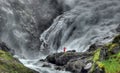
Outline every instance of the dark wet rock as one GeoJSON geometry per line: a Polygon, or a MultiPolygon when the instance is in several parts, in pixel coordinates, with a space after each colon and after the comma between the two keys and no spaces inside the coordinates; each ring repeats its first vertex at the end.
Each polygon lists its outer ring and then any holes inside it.
{"type": "Polygon", "coordinates": [[[89,52],[93,52],[94,51],[98,48],[103,46],[104,45],[99,45],[94,43],[94,44],[91,45],[87,51],[89,52]]]}
{"type": "Polygon", "coordinates": [[[1,44],[0,42],[0,50],[2,50],[8,52],[10,51],[10,47],[9,49],[3,41],[1,44]]]}
{"type": "Polygon", "coordinates": [[[120,52],[120,46],[116,46],[112,51],[112,53],[116,54],[120,52]]]}
{"type": "Polygon", "coordinates": [[[59,57],[56,58],[56,65],[58,65],[62,66],[67,64],[67,61],[68,63],[71,59],[75,59],[80,57],[82,55],[80,53],[74,52],[76,53],[72,52],[67,52],[65,53],[59,57]]]}
{"type": "MultiPolygon", "coordinates": [[[[76,73],[85,72],[83,73],[87,72],[88,69],[84,69],[85,66],[89,64],[87,63],[90,63],[90,59],[92,55],[92,53],[88,52],[83,53],[77,52],[68,52],[62,53],[63,52],[59,53],[56,53],[52,55],[50,55],[45,59],[49,62],[58,65],[54,68],[57,70],[64,70],[64,69],[68,71],[70,71],[74,73],[76,73]]],[[[89,68],[91,67],[90,65],[89,68]]]]}
{"type": "Polygon", "coordinates": [[[9,48],[8,47],[4,42],[0,42],[0,50],[6,51],[7,52],[11,52],[9,53],[14,54],[14,50],[13,50],[9,48]]]}
{"type": "Polygon", "coordinates": [[[92,55],[91,57],[92,53],[85,52],[87,53],[82,53],[80,57],[76,59],[72,59],[67,63],[65,67],[67,71],[70,71],[74,73],[87,73],[88,71],[88,69],[89,71],[92,66],[92,62],[91,61],[92,55]]]}
{"type": "Polygon", "coordinates": [[[112,43],[116,43],[120,44],[120,35],[118,35],[113,39],[112,43]]]}
{"type": "Polygon", "coordinates": [[[39,61],[43,62],[47,61],[45,59],[40,59],[39,61]]]}
{"type": "Polygon", "coordinates": [[[68,50],[70,51],[66,51],[69,52],[76,52],[76,50],[68,50]]]}
{"type": "Polygon", "coordinates": [[[72,61],[67,63],[66,68],[67,71],[70,71],[74,73],[80,73],[84,65],[80,60],[76,60],[78,61],[72,61]]]}
{"type": "Polygon", "coordinates": [[[57,53],[47,56],[46,60],[51,63],[56,64],[56,58],[57,58],[63,54],[65,53],[60,52],[62,53],[57,53]]]}
{"type": "Polygon", "coordinates": [[[67,64],[67,62],[68,62],[73,59],[73,60],[81,57],[82,60],[84,58],[91,55],[88,55],[90,54],[84,53],[84,56],[80,56],[82,55],[82,53],[74,52],[64,52],[66,53],[60,52],[62,53],[57,53],[47,56],[46,60],[51,63],[61,66],[63,66],[67,64]]]}
{"type": "Polygon", "coordinates": [[[94,51],[96,48],[97,47],[96,44],[92,44],[89,48],[88,51],[94,51]]]}
{"type": "Polygon", "coordinates": [[[64,70],[64,67],[62,66],[55,66],[55,69],[58,70],[64,70]]]}
{"type": "Polygon", "coordinates": [[[116,31],[120,33],[120,23],[119,25],[116,30],[116,31]]]}
{"type": "Polygon", "coordinates": [[[46,67],[51,68],[51,65],[49,63],[45,63],[41,66],[44,67],[46,67]]]}

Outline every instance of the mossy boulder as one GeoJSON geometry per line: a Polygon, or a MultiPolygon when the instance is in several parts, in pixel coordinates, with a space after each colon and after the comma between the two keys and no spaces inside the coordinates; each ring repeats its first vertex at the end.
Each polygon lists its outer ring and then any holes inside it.
{"type": "Polygon", "coordinates": [[[2,50],[0,50],[0,73],[39,73],[26,67],[15,58],[9,53],[2,50]]]}

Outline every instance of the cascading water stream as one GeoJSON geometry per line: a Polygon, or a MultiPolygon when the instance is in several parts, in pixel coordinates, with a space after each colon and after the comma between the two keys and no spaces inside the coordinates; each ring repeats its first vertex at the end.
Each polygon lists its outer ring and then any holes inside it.
{"type": "Polygon", "coordinates": [[[62,51],[65,46],[68,50],[75,50],[81,52],[83,52],[87,50],[91,44],[102,44],[111,41],[112,38],[120,32],[115,31],[120,23],[120,0],[54,0],[56,1],[50,0],[0,0],[0,41],[4,42],[11,48],[15,50],[15,53],[22,63],[28,67],[36,70],[40,72],[41,73],[56,73],[54,72],[61,73],[69,73],[65,71],[57,71],[53,69],[54,65],[52,68],[44,68],[42,67],[43,63],[38,60],[44,58],[47,56],[47,55],[57,51],[62,51]],[[56,18],[54,17],[59,16],[56,18]],[[48,29],[45,31],[43,30],[48,29]]]}
{"type": "Polygon", "coordinates": [[[79,52],[83,52],[87,50],[88,49],[90,45],[95,43],[102,44],[108,42],[112,39],[112,37],[118,33],[116,30],[120,22],[119,19],[120,14],[119,9],[120,8],[119,3],[120,1],[116,0],[115,1],[111,0],[112,1],[107,0],[103,1],[105,0],[98,1],[98,0],[91,1],[93,0],[79,0],[78,4],[72,9],[57,17],[54,21],[50,28],[48,29],[41,35],[40,40],[44,42],[43,43],[41,46],[41,49],[46,49],[50,51],[50,52],[55,51],[56,48],[59,51],[63,50],[64,47],[67,47],[68,50],[74,50],[72,49],[79,51],[79,52]],[[48,45],[47,47],[45,46],[44,48],[44,45],[48,45]]]}

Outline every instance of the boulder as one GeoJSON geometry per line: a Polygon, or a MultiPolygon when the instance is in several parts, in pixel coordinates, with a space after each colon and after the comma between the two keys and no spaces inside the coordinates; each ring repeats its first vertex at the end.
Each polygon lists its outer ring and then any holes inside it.
{"type": "Polygon", "coordinates": [[[51,55],[49,55],[46,57],[46,61],[50,62],[48,63],[56,64],[56,59],[62,55],[63,54],[65,53],[62,52],[60,53],[55,53],[51,55]]]}
{"type": "Polygon", "coordinates": [[[63,66],[55,66],[55,69],[58,70],[64,70],[65,67],[63,66]]]}
{"type": "Polygon", "coordinates": [[[66,68],[67,71],[70,71],[74,73],[80,73],[84,65],[80,60],[75,60],[77,61],[71,61],[67,63],[66,68]]]}
{"type": "Polygon", "coordinates": [[[81,55],[81,53],[75,52],[64,52],[66,53],[60,52],[62,53],[57,53],[47,56],[46,60],[51,63],[55,64],[59,66],[63,66],[66,65],[69,60],[79,58],[81,55]]]}
{"type": "Polygon", "coordinates": [[[46,59],[49,63],[52,63],[58,66],[55,66],[55,69],[58,70],[64,70],[64,69],[68,71],[70,71],[74,73],[81,73],[79,72],[87,73],[87,70],[88,70],[92,67],[91,66],[92,61],[91,63],[90,60],[92,57],[91,57],[93,53],[89,52],[82,53],[78,52],[64,52],[66,53],[60,52],[62,53],[56,53],[48,56],[46,59]],[[87,67],[86,68],[88,69],[83,69],[85,68],[86,65],[87,67]],[[88,64],[90,65],[88,67],[88,64]]]}
{"type": "Polygon", "coordinates": [[[72,59],[76,59],[80,57],[82,55],[80,53],[74,52],[67,52],[65,53],[60,56],[56,58],[56,65],[58,65],[63,66],[67,64],[67,62],[68,62],[72,59]]]}

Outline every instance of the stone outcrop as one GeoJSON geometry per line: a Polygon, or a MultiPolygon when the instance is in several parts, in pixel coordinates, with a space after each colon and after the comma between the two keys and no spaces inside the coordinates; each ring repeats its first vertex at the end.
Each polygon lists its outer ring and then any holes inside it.
{"type": "Polygon", "coordinates": [[[109,43],[102,45],[97,45],[95,44],[91,45],[91,46],[88,51],[84,52],[84,53],[72,51],[64,52],[56,53],[48,56],[46,59],[47,62],[51,63],[56,65],[55,69],[59,70],[63,70],[70,71],[73,73],[118,73],[120,72],[119,67],[120,69],[120,59],[119,61],[120,57],[120,35],[117,36],[109,43]]]}

